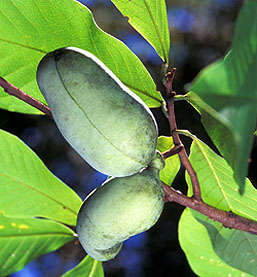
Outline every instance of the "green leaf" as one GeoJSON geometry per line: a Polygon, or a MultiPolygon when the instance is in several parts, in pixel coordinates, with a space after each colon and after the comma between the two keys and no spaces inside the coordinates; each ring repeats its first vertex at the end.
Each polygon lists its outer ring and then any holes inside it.
{"type": "Polygon", "coordinates": [[[62,275],[64,277],[82,277],[86,276],[91,277],[103,277],[104,275],[102,264],[100,261],[95,260],[88,255],[79,263],[79,265],[62,275]]]}
{"type": "MultiPolygon", "coordinates": [[[[237,184],[233,177],[233,172],[231,168],[223,158],[219,156],[205,144],[196,138],[191,146],[190,157],[190,161],[194,169],[197,173],[202,195],[203,201],[216,208],[228,211],[232,211],[235,213],[253,220],[257,221],[257,191],[248,179],[246,179],[245,186],[245,191],[244,196],[240,194],[237,184]]],[[[186,180],[190,187],[190,191],[189,193],[191,196],[191,183],[188,174],[186,176],[186,180]]]]}
{"type": "Polygon", "coordinates": [[[23,268],[27,263],[41,255],[54,251],[66,243],[74,239],[74,232],[68,228],[56,222],[43,219],[33,219],[31,218],[21,219],[5,217],[1,212],[0,214],[0,276],[6,276],[23,268]]]}
{"type": "Polygon", "coordinates": [[[46,217],[52,219],[71,225],[75,225],[78,211],[82,202],[76,193],[53,175],[45,166],[32,150],[16,137],[0,129],[0,196],[0,209],[6,216],[15,217],[46,217]]]}
{"type": "Polygon", "coordinates": [[[201,214],[188,208],[187,207],[180,218],[179,227],[179,241],[181,246],[187,257],[190,266],[197,276],[206,276],[210,277],[223,276],[245,276],[243,277],[257,276],[257,256],[256,252],[257,246],[257,236],[241,231],[224,228],[220,223],[212,221],[212,220],[201,214]]]}
{"type": "MultiPolygon", "coordinates": [[[[179,225],[179,238],[180,244],[187,257],[190,265],[195,273],[200,276],[233,276],[243,276],[240,274],[247,273],[256,276],[257,272],[257,255],[255,250],[257,246],[257,236],[241,231],[225,228],[219,223],[212,220],[207,217],[187,208],[183,213],[179,225]]],[[[250,219],[257,221],[257,192],[249,180],[246,180],[245,191],[244,196],[240,195],[238,187],[233,177],[233,171],[224,159],[219,156],[205,144],[199,140],[195,138],[192,144],[190,154],[190,161],[197,174],[202,194],[203,201],[210,205],[222,210],[230,211],[250,219]]],[[[189,195],[192,195],[192,189],[190,179],[187,173],[186,180],[189,186],[189,195]]]]}
{"type": "Polygon", "coordinates": [[[234,170],[235,178],[240,186],[241,191],[243,191],[245,177],[247,173],[248,163],[247,163],[250,153],[253,140],[253,134],[256,125],[257,109],[257,80],[256,76],[257,68],[257,1],[253,0],[248,0],[245,3],[237,19],[232,46],[232,51],[222,60],[218,61],[204,69],[193,82],[191,91],[187,96],[187,100],[195,106],[201,114],[203,124],[208,133],[219,150],[234,170]]]}
{"type": "MultiPolygon", "coordinates": [[[[0,1],[0,75],[16,86],[42,102],[46,103],[38,88],[36,81],[36,71],[38,63],[45,54],[58,48],[70,46],[81,48],[86,50],[92,53],[100,59],[105,65],[111,69],[114,73],[124,84],[138,95],[150,107],[157,107],[161,105],[163,99],[160,93],[156,91],[156,87],[150,75],[139,59],[120,41],[101,30],[96,24],[90,11],[84,6],[76,1],[70,0],[57,1],[53,0],[25,0],[0,1]]],[[[0,89],[0,107],[12,111],[27,113],[40,113],[38,111],[27,104],[13,97],[8,95],[0,89]]]]}
{"type": "MultiPolygon", "coordinates": [[[[166,185],[171,186],[173,181],[175,178],[180,168],[180,161],[178,155],[178,154],[175,155],[170,157],[166,159],[165,160],[165,166],[160,172],[160,178],[166,185]]],[[[158,140],[157,149],[162,153],[174,147],[173,141],[172,137],[159,136],[158,140]]]]}
{"type": "Polygon", "coordinates": [[[168,63],[169,58],[170,38],[166,7],[165,0],[139,0],[135,1],[119,0],[111,0],[124,16],[128,18],[128,22],[153,46],[159,55],[165,63],[168,63]]]}

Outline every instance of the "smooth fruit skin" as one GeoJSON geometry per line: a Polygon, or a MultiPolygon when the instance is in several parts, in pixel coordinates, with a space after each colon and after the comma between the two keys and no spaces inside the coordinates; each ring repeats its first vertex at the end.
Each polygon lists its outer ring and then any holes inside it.
{"type": "Polygon", "coordinates": [[[158,175],[159,170],[149,167],[141,172],[127,177],[117,178],[111,178],[105,182],[88,196],[81,207],[78,215],[76,228],[79,240],[81,244],[87,253],[94,258],[100,261],[106,261],[115,257],[122,247],[122,242],[132,236],[145,231],[154,225],[160,216],[163,209],[164,201],[163,202],[164,194],[161,182],[158,175]]]}
{"type": "Polygon", "coordinates": [[[41,61],[38,67],[37,74],[37,79],[38,85],[50,108],[57,126],[64,137],[77,152],[95,169],[105,174],[118,177],[131,175],[146,167],[149,162],[153,159],[157,143],[158,132],[155,120],[151,112],[144,102],[120,82],[116,76],[98,59],[89,52],[75,48],[62,48],[46,55],[41,61]]]}

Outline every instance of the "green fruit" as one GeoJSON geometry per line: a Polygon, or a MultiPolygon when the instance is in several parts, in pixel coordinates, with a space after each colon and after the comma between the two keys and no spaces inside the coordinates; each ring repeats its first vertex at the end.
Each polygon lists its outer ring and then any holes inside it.
{"type": "Polygon", "coordinates": [[[146,167],[149,162],[153,159],[157,143],[157,129],[155,120],[151,112],[142,100],[121,83],[117,77],[97,58],[89,52],[74,48],[63,48],[47,54],[41,61],[38,67],[37,76],[37,81],[40,89],[47,101],[59,130],[72,147],[93,167],[99,171],[108,175],[120,177],[134,174],[146,167]]]}
{"type": "Polygon", "coordinates": [[[87,253],[94,258],[101,261],[106,261],[115,257],[120,250],[122,246],[123,241],[134,235],[145,231],[154,225],[160,216],[163,209],[164,202],[163,200],[164,194],[161,182],[158,175],[159,170],[149,167],[140,173],[135,174],[131,176],[118,178],[112,178],[108,180],[90,194],[86,199],[80,209],[77,220],[77,233],[81,244],[87,253]]]}

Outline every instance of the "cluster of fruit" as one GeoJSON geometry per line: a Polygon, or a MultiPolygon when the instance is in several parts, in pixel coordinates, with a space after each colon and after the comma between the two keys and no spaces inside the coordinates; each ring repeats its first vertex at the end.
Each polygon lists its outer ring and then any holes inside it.
{"type": "Polygon", "coordinates": [[[47,54],[40,62],[37,73],[37,82],[50,108],[57,126],[64,137],[77,152],[95,169],[112,177],[88,195],[80,209],[77,220],[77,233],[82,246],[90,256],[101,261],[106,261],[116,256],[122,246],[123,241],[132,236],[147,230],[158,220],[162,212],[164,203],[163,199],[164,195],[162,184],[159,177],[159,172],[164,166],[163,156],[156,150],[158,134],[156,122],[151,112],[144,102],[125,86],[119,80],[101,61],[89,52],[75,48],[62,48],[47,54]]]}

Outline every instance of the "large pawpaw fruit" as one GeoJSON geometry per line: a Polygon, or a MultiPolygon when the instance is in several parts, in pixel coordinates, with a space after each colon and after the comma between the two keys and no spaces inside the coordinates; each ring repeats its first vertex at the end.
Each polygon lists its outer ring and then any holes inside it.
{"type": "Polygon", "coordinates": [[[64,137],[77,152],[95,169],[105,174],[113,176],[128,176],[140,171],[153,159],[157,142],[157,128],[155,120],[151,112],[141,99],[121,83],[117,77],[97,58],[89,52],[75,48],[62,48],[46,55],[41,61],[38,67],[37,74],[37,80],[39,87],[45,98],[50,108],[57,126],[64,137]]]}

